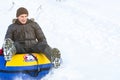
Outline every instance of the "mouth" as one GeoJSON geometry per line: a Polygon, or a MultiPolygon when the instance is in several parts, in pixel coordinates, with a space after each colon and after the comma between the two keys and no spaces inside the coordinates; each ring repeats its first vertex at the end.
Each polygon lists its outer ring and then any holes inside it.
{"type": "Polygon", "coordinates": [[[22,24],[24,24],[28,21],[21,21],[22,24]]]}

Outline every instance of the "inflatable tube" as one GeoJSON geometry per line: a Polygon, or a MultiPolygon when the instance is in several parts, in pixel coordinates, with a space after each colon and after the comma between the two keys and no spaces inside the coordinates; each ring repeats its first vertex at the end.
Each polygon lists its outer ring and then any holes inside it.
{"type": "Polygon", "coordinates": [[[28,80],[26,79],[35,80],[39,80],[47,74],[48,74],[50,70],[53,66],[52,64],[47,58],[44,54],[40,53],[39,54],[37,53],[28,54],[24,53],[26,54],[18,54],[14,55],[10,61],[5,61],[4,57],[2,54],[0,57],[0,80],[13,80],[17,77],[18,77],[23,80],[28,80]]]}

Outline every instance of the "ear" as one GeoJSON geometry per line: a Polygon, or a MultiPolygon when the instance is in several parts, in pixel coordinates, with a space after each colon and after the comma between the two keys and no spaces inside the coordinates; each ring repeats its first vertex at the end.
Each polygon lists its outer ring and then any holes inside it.
{"type": "Polygon", "coordinates": [[[17,19],[16,18],[12,20],[12,23],[15,23],[17,19]]]}

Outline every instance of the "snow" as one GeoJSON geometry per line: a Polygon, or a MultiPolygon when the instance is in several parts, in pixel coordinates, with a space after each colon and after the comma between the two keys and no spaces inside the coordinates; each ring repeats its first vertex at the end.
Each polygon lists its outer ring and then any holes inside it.
{"type": "MultiPolygon", "coordinates": [[[[2,0],[0,4],[0,28],[1,26],[0,33],[1,37],[0,39],[0,43],[1,43],[0,47],[2,47],[2,44],[8,25],[12,24],[11,23],[13,18],[16,18],[16,11],[19,7],[23,6],[27,8],[29,11],[29,18],[35,18],[36,22],[38,22],[42,28],[45,35],[50,46],[52,47],[56,47],[60,49],[62,56],[63,62],[60,68],[52,71],[44,78],[41,80],[120,80],[120,53],[119,55],[120,49],[120,15],[119,17],[120,12],[119,5],[120,1],[118,0],[23,0],[2,0]]],[[[17,80],[22,80],[18,78],[17,78],[17,80]]]]}

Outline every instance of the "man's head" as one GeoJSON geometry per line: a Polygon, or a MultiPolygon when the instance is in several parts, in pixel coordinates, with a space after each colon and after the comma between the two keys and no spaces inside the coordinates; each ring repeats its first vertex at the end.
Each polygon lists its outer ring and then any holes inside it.
{"type": "Polygon", "coordinates": [[[27,9],[23,7],[20,7],[17,11],[16,16],[19,21],[23,24],[26,24],[27,20],[29,14],[27,9]]]}

